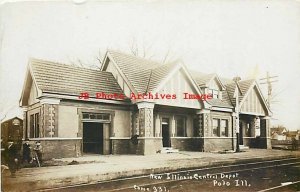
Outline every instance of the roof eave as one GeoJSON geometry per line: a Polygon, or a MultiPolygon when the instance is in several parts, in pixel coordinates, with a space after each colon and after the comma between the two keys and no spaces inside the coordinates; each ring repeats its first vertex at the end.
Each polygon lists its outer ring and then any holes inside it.
{"type": "Polygon", "coordinates": [[[136,94],[138,93],[134,86],[132,84],[123,72],[119,67],[117,63],[114,59],[112,55],[108,52],[110,51],[107,51],[106,56],[104,61],[105,63],[107,58],[114,63],[114,65],[118,71],[121,75],[122,77],[126,82],[129,87],[130,91],[136,94]]]}
{"type": "Polygon", "coordinates": [[[32,81],[32,85],[30,86],[35,85],[37,93],[37,97],[39,97],[42,93],[41,89],[39,88],[35,78],[34,74],[32,70],[32,61],[35,59],[33,58],[29,58],[28,64],[26,70],[25,78],[24,83],[22,89],[21,96],[19,101],[19,105],[20,107],[24,107],[24,101],[23,103],[25,91],[26,90],[26,86],[29,80],[28,78],[31,76],[32,81]]]}
{"type": "Polygon", "coordinates": [[[102,99],[98,99],[93,97],[88,99],[79,99],[79,97],[74,95],[68,94],[56,93],[48,92],[44,91],[42,95],[38,97],[38,99],[47,98],[65,99],[68,100],[91,102],[104,103],[116,104],[131,105],[132,103],[130,99],[120,100],[102,99]]]}

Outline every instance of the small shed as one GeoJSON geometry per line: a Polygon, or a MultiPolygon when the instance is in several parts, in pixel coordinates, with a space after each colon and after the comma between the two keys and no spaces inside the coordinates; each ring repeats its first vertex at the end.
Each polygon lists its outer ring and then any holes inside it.
{"type": "Polygon", "coordinates": [[[22,142],[23,134],[23,120],[18,117],[15,117],[1,122],[1,136],[2,142],[7,143],[8,140],[12,140],[13,141],[17,144],[21,146],[22,142]]]}

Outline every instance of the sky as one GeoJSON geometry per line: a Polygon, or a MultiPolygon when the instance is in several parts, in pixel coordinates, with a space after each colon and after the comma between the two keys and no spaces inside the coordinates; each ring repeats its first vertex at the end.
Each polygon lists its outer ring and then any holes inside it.
{"type": "MultiPolygon", "coordinates": [[[[300,1],[279,0],[257,1],[209,0],[197,1],[193,0],[137,1],[104,1],[76,0],[70,1],[2,1],[0,8],[0,113],[4,114],[8,111],[13,111],[18,104],[25,76],[26,68],[30,57],[53,61],[67,64],[79,62],[87,66],[95,65],[99,66],[97,58],[102,57],[108,48],[130,53],[131,45],[137,45],[140,53],[146,49],[146,56],[154,60],[161,61],[168,52],[169,60],[181,59],[189,69],[207,73],[216,73],[222,77],[232,78],[236,76],[246,79],[251,77],[262,78],[266,76],[267,71],[273,76],[279,76],[273,86],[274,103],[270,106],[273,113],[272,125],[283,125],[291,130],[300,129],[300,91],[299,87],[300,76],[300,1]]],[[[266,85],[261,85],[262,91],[266,95],[266,85]]]]}

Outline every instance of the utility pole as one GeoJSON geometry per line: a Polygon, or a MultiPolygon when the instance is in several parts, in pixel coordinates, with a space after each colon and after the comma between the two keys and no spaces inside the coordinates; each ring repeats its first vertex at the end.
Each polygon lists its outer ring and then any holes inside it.
{"type": "Polygon", "coordinates": [[[236,152],[240,152],[240,150],[239,143],[240,145],[239,136],[239,94],[240,90],[238,82],[239,81],[242,79],[240,77],[236,77],[233,79],[236,85],[235,92],[234,91],[234,96],[236,103],[235,111],[236,115],[236,152]]]}
{"type": "Polygon", "coordinates": [[[259,83],[262,84],[267,84],[268,92],[267,105],[268,103],[269,108],[271,108],[270,105],[271,105],[272,93],[272,83],[277,82],[278,82],[278,79],[274,79],[279,77],[277,76],[271,76],[270,77],[269,72],[267,72],[267,76],[266,78],[262,78],[259,80],[263,81],[259,83]]]}

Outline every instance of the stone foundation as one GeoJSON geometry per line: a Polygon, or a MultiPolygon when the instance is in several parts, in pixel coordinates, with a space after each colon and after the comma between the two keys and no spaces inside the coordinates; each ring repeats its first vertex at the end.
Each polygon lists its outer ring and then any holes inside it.
{"type": "Polygon", "coordinates": [[[232,150],[234,150],[234,142],[236,142],[235,139],[231,138],[204,138],[204,150],[205,152],[214,151],[232,150]]]}
{"type": "Polygon", "coordinates": [[[250,141],[250,145],[249,143],[250,148],[254,148],[267,149],[271,149],[271,139],[270,139],[263,137],[259,137],[255,138],[251,138],[250,141]]]}
{"type": "Polygon", "coordinates": [[[31,147],[35,148],[35,143],[36,141],[40,141],[42,146],[43,152],[43,160],[46,160],[54,158],[61,158],[74,157],[81,156],[82,154],[82,142],[81,138],[79,139],[66,139],[53,138],[49,139],[44,139],[46,140],[40,139],[36,140],[34,139],[30,139],[30,143],[31,147]]]}
{"type": "Polygon", "coordinates": [[[145,155],[156,154],[160,149],[161,151],[162,145],[162,139],[160,138],[138,138],[138,144],[136,150],[136,154],[141,155],[145,155]]]}
{"type": "Polygon", "coordinates": [[[178,149],[180,151],[203,151],[203,139],[201,138],[171,138],[171,145],[173,149],[178,149]]]}
{"type": "Polygon", "coordinates": [[[112,144],[112,152],[110,153],[115,154],[130,154],[130,141],[131,143],[130,139],[113,139],[111,140],[112,144]]]}

